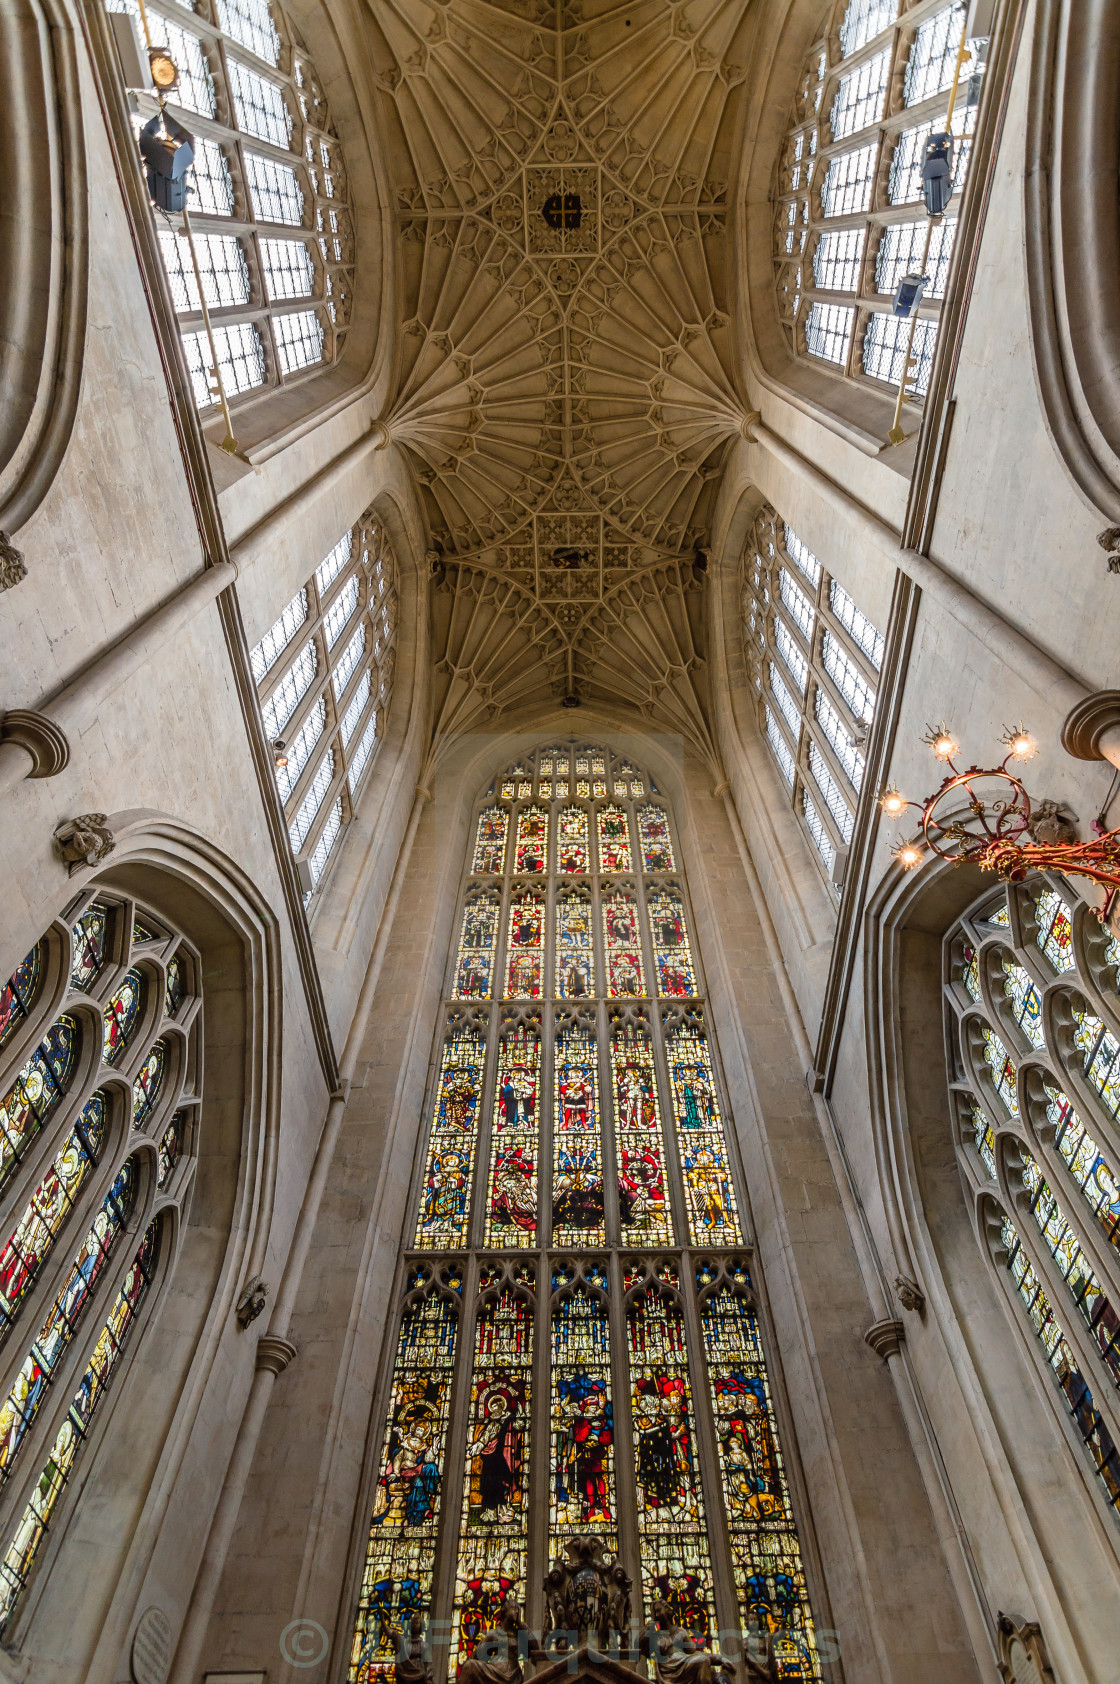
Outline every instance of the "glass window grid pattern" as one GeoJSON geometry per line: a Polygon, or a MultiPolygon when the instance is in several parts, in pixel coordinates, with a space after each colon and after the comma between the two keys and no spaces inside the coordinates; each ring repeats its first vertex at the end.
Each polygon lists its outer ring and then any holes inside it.
{"type": "Polygon", "coordinates": [[[812,843],[814,854],[830,882],[837,851],[850,841],[864,766],[863,748],[873,713],[884,639],[847,592],[772,509],[764,508],[756,519],[741,559],[741,601],[745,632],[744,645],[757,703],[759,724],[778,765],[791,804],[812,843]],[[808,603],[812,614],[807,625],[802,603],[808,603]]]}
{"type": "MultiPolygon", "coordinates": [[[[753,1528],[710,1528],[714,1548],[736,1552],[724,1565],[722,1585],[738,1585],[742,1601],[725,1607],[714,1587],[702,1516],[722,1514],[729,1491],[709,1428],[727,1388],[716,1385],[720,1339],[710,1295],[735,1296],[738,1319],[758,1322],[749,1249],[737,1240],[741,1176],[735,1155],[695,948],[685,949],[697,993],[688,999],[611,1000],[601,904],[621,886],[635,908],[647,987],[657,988],[657,947],[667,939],[646,916],[651,896],[670,889],[691,925],[669,805],[648,776],[609,750],[574,743],[529,754],[496,779],[476,808],[469,831],[463,907],[448,960],[448,988],[461,976],[467,913],[485,895],[487,972],[498,981],[477,1006],[453,994],[441,1008],[426,1115],[433,1128],[420,1153],[412,1202],[422,1228],[433,1196],[444,1201],[437,1222],[462,1235],[452,1253],[437,1237],[402,1258],[403,1325],[374,1419],[379,1453],[370,1541],[361,1587],[348,1684],[388,1680],[396,1652],[389,1626],[411,1610],[410,1573],[430,1618],[450,1622],[449,1648],[435,1639],[436,1677],[463,1657],[469,1583],[503,1556],[527,1620],[540,1626],[539,1585],[569,1536],[593,1530],[619,1551],[634,1579],[634,1617],[648,1616],[661,1551],[703,1578],[711,1627],[747,1629],[746,1573],[767,1569],[753,1528]],[[698,1473],[700,1525],[674,1543],[619,1490],[634,1475],[637,1428],[632,1391],[646,1375],[651,1353],[628,1355],[635,1304],[666,1305],[669,1324],[688,1331],[688,1349],[708,1356],[684,1370],[698,1473]],[[429,1520],[416,1520],[413,1554],[379,1531],[380,1471],[389,1464],[394,1398],[413,1361],[415,1306],[439,1295],[452,1304],[458,1328],[435,1539],[429,1520]],[[502,1385],[522,1385],[526,1373],[538,1405],[525,1421],[518,1488],[485,1536],[476,1534],[478,1479],[471,1453],[481,1383],[492,1379],[495,1347],[478,1335],[491,1305],[526,1304],[534,1356],[523,1335],[499,1368],[502,1385]],[[568,1217],[554,1206],[553,1145],[564,1137],[556,1088],[563,1055],[571,1069],[574,1031],[593,1068],[593,1129],[604,1196],[597,1221],[573,1247],[568,1217]],[[586,1391],[601,1402],[587,1417],[602,1424],[602,1401],[613,1411],[595,1482],[586,1485],[589,1512],[578,1516],[572,1492],[557,1507],[555,1484],[567,1433],[559,1405],[577,1356],[586,1391]],[[688,1104],[703,1106],[702,1140],[722,1140],[727,1244],[707,1246],[697,1228],[703,1201],[686,1192],[688,1104]],[[510,907],[528,889],[543,905],[542,992],[530,1000],[500,999],[509,964],[510,907]],[[559,905],[575,891],[586,897],[593,950],[592,993],[579,1001],[554,994],[559,905]],[[653,1133],[664,1180],[646,1240],[627,1213],[622,1151],[638,1120],[653,1133]],[[625,814],[635,872],[598,870],[595,814],[608,805],[625,814]],[[529,808],[551,813],[544,872],[516,873],[517,818],[529,808]],[[577,805],[588,813],[586,870],[559,870],[559,817],[577,805]],[[470,1162],[462,1196],[447,1197],[448,1176],[432,1178],[433,1159],[456,1121],[470,1162]],[[511,1147],[531,1163],[511,1199],[524,1210],[531,1191],[533,1228],[498,1227],[494,1212],[512,1205],[500,1164],[511,1147]],[[671,870],[645,871],[638,815],[652,804],[661,810],[671,870]],[[488,858],[475,847],[481,824],[490,839],[498,810],[505,812],[504,872],[468,870],[488,858]],[[528,1493],[529,1526],[510,1524],[528,1493]],[[701,1074],[686,1103],[680,1099],[690,1070],[701,1074]],[[585,1330],[586,1345],[575,1347],[576,1323],[585,1330]]],[[[791,1570],[799,1595],[778,1641],[780,1677],[821,1678],[793,1512],[784,1477],[766,1552],[770,1572],[791,1570]]],[[[770,1390],[760,1349],[741,1358],[758,1366],[758,1398],[770,1390]]],[[[497,1620],[496,1601],[486,1606],[483,1630],[497,1620]]],[[[768,1418],[776,1449],[781,1435],[771,1405],[768,1418]]]]}
{"type": "Polygon", "coordinates": [[[42,1344],[45,1317],[73,1330],[50,1347],[49,1386],[21,1431],[17,1415],[7,1421],[9,1450],[0,1500],[0,1635],[10,1642],[27,1582],[50,1565],[52,1537],[61,1530],[70,1479],[108,1391],[119,1387],[138,1340],[137,1321],[150,1315],[153,1271],[169,1243],[195,1174],[201,1095],[201,958],[166,919],[129,899],[93,889],[68,910],[69,929],[57,922],[39,943],[38,982],[0,1057],[0,1113],[9,1146],[20,1129],[20,1111],[32,1097],[20,1079],[34,1055],[66,1023],[73,1029],[73,1053],[53,1106],[38,1116],[30,1103],[16,1149],[6,1151],[1,1186],[4,1213],[0,1238],[5,1284],[0,1332],[0,1397],[15,1396],[17,1377],[42,1344]],[[100,1240],[105,1260],[88,1276],[89,1292],[61,1321],[55,1308],[113,1187],[127,1204],[131,1229],[100,1240]],[[105,1057],[104,1013],[131,973],[143,975],[139,1012],[118,1019],[124,1033],[111,1061],[105,1057]],[[176,1160],[157,1186],[154,1154],[174,1121],[179,1144],[176,1160]]]}
{"type": "MultiPolygon", "coordinates": [[[[335,364],[343,353],[350,316],[353,278],[353,239],[346,171],[322,90],[297,34],[278,1],[222,0],[213,13],[202,8],[186,20],[174,0],[153,0],[148,13],[154,38],[165,34],[181,71],[186,123],[205,148],[192,176],[197,190],[188,201],[222,366],[231,399],[297,376],[306,369],[335,364]],[[244,296],[232,297],[220,278],[230,261],[206,236],[236,241],[246,277],[244,296]],[[261,78],[274,92],[265,91],[266,121],[239,123],[237,111],[262,104],[251,94],[261,78]],[[279,239],[302,246],[302,254],[276,250],[279,239]],[[260,52],[275,37],[275,52],[260,52]],[[217,27],[219,17],[235,29],[217,27]]],[[[169,268],[198,406],[204,411],[216,404],[209,377],[210,360],[186,241],[175,240],[186,282],[169,268]]],[[[157,110],[155,98],[141,93],[138,107],[145,120],[157,110]]],[[[110,9],[137,11],[136,0],[110,0],[110,9]]],[[[165,255],[175,255],[167,237],[165,255]]]]}
{"type": "MultiPolygon", "coordinates": [[[[963,26],[964,12],[936,0],[921,0],[898,15],[896,0],[836,0],[823,37],[809,53],[780,160],[774,204],[774,260],[779,312],[793,354],[824,360],[854,380],[885,382],[894,366],[883,354],[883,328],[873,328],[870,354],[864,354],[869,325],[904,273],[919,271],[926,224],[919,179],[922,149],[930,131],[944,125],[947,90],[963,26]],[[879,86],[883,65],[889,67],[877,116],[867,89],[879,86]]],[[[928,332],[914,400],[924,399],[976,114],[963,97],[970,66],[966,60],[952,128],[957,141],[954,170],[955,192],[942,223],[935,227],[926,271],[932,278],[919,310],[928,332]]]]}
{"type": "Polygon", "coordinates": [[[985,1196],[981,1239],[1020,1313],[1025,1336],[1053,1372],[1056,1405],[1084,1444],[1106,1502],[1120,1513],[1120,1371],[1113,1306],[1120,1300],[1120,1125],[1106,1097],[1096,1090],[1089,1052],[1067,1028],[1085,1011],[1116,1034],[1120,1029],[1117,973],[1107,934],[1065,879],[1033,874],[1025,883],[984,896],[946,937],[943,982],[951,1096],[957,1117],[957,1152],[966,1186],[985,1196]],[[1016,1090],[999,1093],[991,1049],[996,1040],[1007,1050],[1002,1061],[1016,1090]],[[1045,945],[1056,920],[1062,929],[1059,965],[1045,945]],[[993,1251],[990,1236],[1001,1235],[1000,1246],[993,1251]]]}
{"type": "Polygon", "coordinates": [[[275,773],[294,855],[309,860],[314,888],[305,895],[305,905],[320,886],[340,836],[352,818],[358,792],[369,771],[392,694],[397,614],[397,569],[382,525],[368,513],[335,545],[250,654],[267,737],[283,741],[288,764],[275,773]]]}

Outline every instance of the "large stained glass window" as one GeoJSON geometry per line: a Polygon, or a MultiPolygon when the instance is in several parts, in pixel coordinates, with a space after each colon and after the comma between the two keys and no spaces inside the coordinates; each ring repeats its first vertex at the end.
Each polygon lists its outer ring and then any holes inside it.
{"type": "Polygon", "coordinates": [[[633,1576],[636,1620],[664,1599],[686,1629],[734,1648],[731,1633],[772,1644],[780,1680],[820,1679],[808,1592],[757,1311],[740,1170],[729,1123],[680,850],[668,803],[648,775],[602,745],[546,746],[503,771],[484,795],[471,826],[466,877],[454,930],[400,1288],[402,1301],[372,1439],[376,1455],[349,1684],[368,1684],[391,1667],[414,1609],[432,1621],[437,1679],[454,1679],[512,1590],[532,1627],[542,1626],[544,1575],[569,1538],[592,1532],[633,1576]]]}
{"type": "Polygon", "coordinates": [[[1115,946],[1098,920],[1063,879],[1038,876],[984,897],[946,938],[944,996],[953,1061],[950,1086],[956,1113],[958,1159],[980,1217],[979,1234],[1032,1350],[1055,1381],[1055,1401],[1096,1472],[1106,1501],[1120,1510],[1120,1323],[1115,1306],[1120,1302],[1120,1090],[1113,1074],[1120,1034],[1115,946]]]}
{"type": "Polygon", "coordinates": [[[0,1179],[8,1215],[0,1236],[0,1339],[9,1371],[0,1405],[0,1637],[9,1642],[20,1618],[22,1593],[32,1576],[48,1568],[53,1532],[73,1495],[73,1477],[103,1399],[116,1383],[158,1267],[180,1227],[176,1212],[193,1182],[201,1095],[201,961],[188,942],[153,913],[120,895],[89,889],[22,961],[0,992],[0,1179]]]}

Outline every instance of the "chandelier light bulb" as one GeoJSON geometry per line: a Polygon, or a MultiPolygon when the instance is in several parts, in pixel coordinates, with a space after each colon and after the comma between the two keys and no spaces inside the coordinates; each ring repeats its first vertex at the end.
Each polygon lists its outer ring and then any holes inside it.
{"type": "Polygon", "coordinates": [[[914,844],[904,844],[895,849],[895,857],[904,869],[908,871],[914,869],[922,863],[923,855],[922,850],[914,844]]]}
{"type": "Polygon", "coordinates": [[[1014,728],[1006,728],[1000,741],[1007,746],[1011,757],[1019,761],[1023,761],[1033,758],[1038,752],[1038,746],[1024,725],[1021,723],[1014,728]]]}
{"type": "Polygon", "coordinates": [[[934,753],[940,760],[947,761],[952,759],[955,754],[959,752],[959,746],[948,731],[940,731],[936,736],[932,745],[934,753]]]}
{"type": "Polygon", "coordinates": [[[902,794],[895,787],[889,787],[882,795],[880,802],[882,810],[890,816],[897,816],[902,813],[908,803],[902,794]]]}

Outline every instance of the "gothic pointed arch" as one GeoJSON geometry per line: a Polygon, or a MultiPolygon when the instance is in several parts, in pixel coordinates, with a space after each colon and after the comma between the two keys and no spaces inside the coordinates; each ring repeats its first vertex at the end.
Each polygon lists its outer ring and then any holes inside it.
{"type": "Polygon", "coordinates": [[[538,1630],[544,1621],[543,1577],[559,1547],[591,1532],[634,1580],[637,1618],[663,1598],[679,1624],[702,1638],[750,1629],[801,1677],[821,1676],[805,1571],[783,1445],[764,1343],[758,1267],[688,893],[687,864],[668,798],[640,763],[594,741],[569,740],[526,751],[489,782],[473,811],[397,1282],[398,1304],[372,1424],[369,1496],[356,1568],[351,1684],[372,1684],[395,1664],[396,1634],[417,1613],[451,1636],[436,1664],[457,1674],[513,1594],[538,1630]]]}

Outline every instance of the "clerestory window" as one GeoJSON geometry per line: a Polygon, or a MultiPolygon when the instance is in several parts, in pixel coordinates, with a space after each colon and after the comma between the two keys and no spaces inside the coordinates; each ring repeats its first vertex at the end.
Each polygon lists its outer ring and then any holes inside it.
{"type": "Polygon", "coordinates": [[[966,63],[950,127],[956,143],[953,179],[956,190],[944,216],[934,223],[928,257],[922,262],[929,220],[923,204],[920,174],[928,135],[942,129],[965,22],[965,7],[923,0],[901,12],[896,0],[841,0],[828,17],[822,41],[812,49],[800,86],[780,162],[775,201],[775,270],[781,318],[793,353],[830,364],[850,378],[896,388],[902,375],[910,322],[892,314],[892,298],[904,274],[926,273],[930,282],[921,303],[908,391],[919,403],[927,392],[975,117],[975,103],[970,103],[971,63],[966,63]]]}
{"type": "Polygon", "coordinates": [[[831,576],[789,525],[782,522],[771,508],[762,509],[744,548],[741,566],[742,608],[747,658],[759,710],[759,723],[825,875],[834,886],[842,880],[842,851],[850,843],[865,766],[865,743],[873,715],[885,639],[839,582],[831,576]]]}
{"type": "Polygon", "coordinates": [[[376,1417],[376,1471],[349,1674],[350,1684],[372,1684],[393,1669],[400,1629],[417,1609],[431,1622],[437,1670],[453,1678],[513,1592],[538,1630],[544,1618],[542,1579],[569,1540],[592,1532],[633,1576],[636,1620],[663,1598],[679,1624],[704,1639],[749,1634],[757,1655],[772,1645],[782,1677],[820,1678],[805,1576],[761,1332],[742,1182],[695,940],[681,849],[666,800],[643,770],[604,747],[571,743],[537,750],[496,778],[475,813],[445,989],[399,1282],[399,1316],[376,1417]]]}
{"type": "Polygon", "coordinates": [[[392,551],[380,523],[368,514],[342,537],[250,653],[266,735],[273,749],[277,783],[307,904],[320,887],[366,779],[382,735],[392,691],[397,613],[397,574],[392,551]]]}
{"type": "MultiPolygon", "coordinates": [[[[214,350],[229,400],[268,386],[285,385],[305,371],[337,362],[343,351],[350,314],[353,277],[353,232],[344,165],[323,92],[296,26],[278,0],[198,0],[193,7],[171,0],[150,0],[146,15],[154,44],[168,47],[179,71],[179,84],[168,98],[169,112],[195,136],[196,152],[188,210],[202,284],[201,293],[181,217],[160,212],[160,239],[197,404],[205,412],[217,403],[213,355],[201,312],[202,297],[210,313],[214,350]]],[[[159,110],[154,96],[140,94],[138,124],[159,110]]],[[[140,15],[137,0],[108,0],[109,9],[140,15]]]]}

